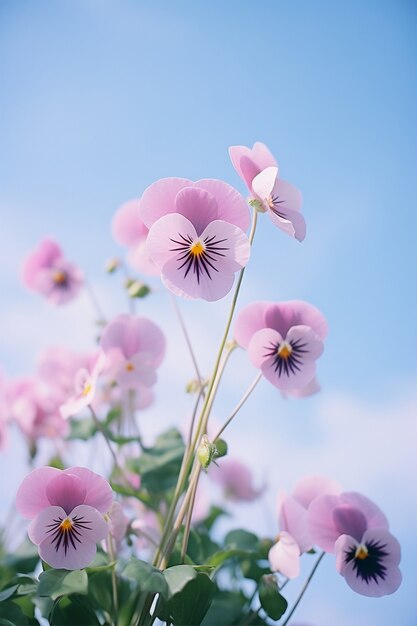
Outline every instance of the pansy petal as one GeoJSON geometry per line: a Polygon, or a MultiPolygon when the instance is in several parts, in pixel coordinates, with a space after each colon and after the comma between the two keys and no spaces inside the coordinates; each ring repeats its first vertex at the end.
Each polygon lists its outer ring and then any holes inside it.
{"type": "Polygon", "coordinates": [[[259,301],[248,305],[239,312],[236,319],[234,329],[234,337],[237,342],[242,348],[247,349],[250,341],[255,332],[266,327],[265,318],[265,312],[271,303],[266,301],[259,301]]]}
{"type": "Polygon", "coordinates": [[[228,151],[230,158],[235,169],[238,174],[245,182],[249,190],[251,189],[251,183],[254,177],[259,173],[260,169],[254,162],[252,158],[252,153],[251,149],[245,146],[236,145],[238,146],[230,146],[228,151]]]}
{"type": "Polygon", "coordinates": [[[277,178],[272,192],[273,196],[276,196],[280,203],[284,208],[292,211],[299,212],[302,206],[302,194],[300,190],[296,187],[290,183],[280,178],[277,178]]]}
{"type": "Polygon", "coordinates": [[[146,239],[143,240],[131,247],[128,252],[127,258],[129,265],[139,273],[151,276],[155,276],[159,275],[159,270],[150,257],[147,247],[146,239]]]}
{"type": "Polygon", "coordinates": [[[161,217],[177,211],[175,201],[178,192],[184,187],[193,186],[193,182],[187,179],[172,177],[158,180],[149,186],[144,192],[140,200],[140,206],[139,210],[140,216],[145,225],[149,228],[161,217]]]}
{"type": "Polygon", "coordinates": [[[96,544],[108,536],[108,527],[102,515],[94,507],[82,505],[72,510],[66,519],[70,520],[70,528],[63,530],[60,526],[63,520],[56,516],[56,507],[44,510],[32,523],[31,534],[38,538],[41,534],[40,525],[47,529],[47,535],[39,545],[39,553],[42,559],[52,567],[71,570],[84,568],[92,562],[96,553],[96,544]]]}
{"type": "Polygon", "coordinates": [[[225,221],[235,225],[246,233],[250,223],[250,214],[248,206],[242,195],[232,186],[220,180],[214,179],[203,179],[196,182],[195,185],[204,189],[212,194],[216,198],[217,204],[217,219],[225,221]]]}
{"type": "Polygon", "coordinates": [[[302,325],[298,325],[292,327],[288,332],[285,338],[286,342],[290,343],[294,350],[297,345],[303,358],[310,360],[319,358],[323,352],[324,347],[323,343],[317,334],[308,326],[302,325]]]}
{"type": "Polygon", "coordinates": [[[194,187],[184,187],[178,193],[175,200],[176,212],[184,216],[194,225],[198,237],[210,222],[218,219],[218,207],[216,198],[207,190],[199,187],[197,182],[194,187]]]}
{"type": "Polygon", "coordinates": [[[161,217],[158,221],[154,223],[149,232],[147,240],[147,249],[150,257],[159,269],[174,256],[181,256],[184,245],[190,245],[198,236],[193,224],[187,218],[180,214],[176,213],[161,217]]]}
{"type": "Polygon", "coordinates": [[[389,525],[387,518],[377,505],[368,498],[357,492],[344,492],[341,496],[342,501],[360,510],[366,518],[368,528],[378,527],[388,529],[389,525]]]}
{"type": "Polygon", "coordinates": [[[261,142],[255,142],[252,149],[252,154],[255,161],[261,170],[271,166],[278,166],[275,158],[265,144],[261,142]]]}
{"type": "Polygon", "coordinates": [[[307,525],[307,510],[296,500],[292,497],[287,497],[282,500],[278,516],[280,530],[290,533],[298,545],[300,554],[306,552],[312,548],[313,544],[307,525]]]}
{"type": "Polygon", "coordinates": [[[49,537],[51,532],[50,528],[55,525],[56,521],[60,519],[61,521],[67,517],[67,513],[61,506],[49,506],[42,510],[30,523],[28,529],[28,534],[29,538],[35,545],[39,545],[43,541],[49,537]]]}
{"type": "Polygon", "coordinates": [[[108,482],[102,477],[88,469],[83,467],[73,467],[63,471],[76,476],[82,480],[86,488],[86,494],[84,504],[94,507],[101,513],[106,513],[109,509],[113,500],[113,492],[108,482]]]}
{"type": "Polygon", "coordinates": [[[300,550],[294,538],[288,533],[284,531],[280,533],[278,541],[269,551],[268,558],[270,565],[272,571],[281,573],[285,576],[290,579],[296,578],[300,572],[300,550]]]}
{"type": "Polygon", "coordinates": [[[34,518],[41,510],[50,505],[46,492],[46,488],[50,480],[61,474],[61,470],[51,467],[42,467],[34,470],[24,478],[18,490],[16,498],[16,507],[19,513],[24,517],[28,519],[34,518]]]}
{"type": "Polygon", "coordinates": [[[181,297],[194,299],[199,298],[209,301],[216,301],[227,295],[232,288],[235,276],[233,270],[220,271],[213,281],[205,273],[201,276],[198,283],[192,271],[185,275],[183,271],[178,271],[178,261],[174,258],[169,261],[163,266],[161,277],[163,282],[167,288],[175,294],[181,297]]]}
{"type": "Polygon", "coordinates": [[[68,472],[68,470],[52,478],[48,483],[46,487],[46,492],[50,505],[62,507],[68,515],[77,505],[83,504],[87,493],[87,489],[83,482],[79,477],[68,472]]]}
{"type": "Polygon", "coordinates": [[[157,378],[156,373],[154,368],[145,363],[141,354],[139,354],[125,362],[122,366],[118,368],[115,374],[115,379],[118,385],[124,390],[135,389],[143,385],[147,387],[153,386],[156,382],[157,378]]]}
{"type": "Polygon", "coordinates": [[[313,500],[317,497],[324,495],[337,495],[342,491],[341,486],[335,481],[325,476],[317,475],[308,475],[297,481],[293,491],[292,496],[307,509],[313,500]]]}
{"type": "Polygon", "coordinates": [[[347,534],[359,541],[363,535],[367,527],[366,518],[360,510],[348,504],[339,504],[333,511],[333,520],[339,535],[347,534]]]}
{"type": "Polygon", "coordinates": [[[112,233],[114,238],[118,243],[129,247],[134,245],[140,241],[146,238],[148,229],[139,217],[139,211],[140,201],[138,197],[129,201],[120,206],[115,213],[112,223],[112,233]]]}
{"type": "Polygon", "coordinates": [[[304,240],[306,233],[306,225],[305,220],[301,213],[289,209],[285,209],[280,207],[279,210],[270,209],[268,212],[270,218],[273,223],[284,232],[290,236],[295,238],[300,242],[304,240]]]}
{"type": "Polygon", "coordinates": [[[255,367],[260,368],[266,363],[272,363],[274,359],[273,355],[269,354],[270,347],[283,342],[283,338],[277,331],[270,328],[263,328],[253,334],[248,346],[248,355],[252,363],[255,367]]]}
{"type": "Polygon", "coordinates": [[[310,533],[314,544],[319,546],[323,550],[327,552],[334,552],[334,545],[340,534],[336,528],[333,519],[333,511],[341,501],[339,495],[324,495],[318,497],[312,501],[308,509],[307,521],[310,533]]]}
{"type": "Polygon", "coordinates": [[[271,303],[265,312],[265,326],[277,330],[284,338],[292,326],[304,325],[312,328],[322,340],[326,337],[328,330],[327,322],[322,313],[314,306],[307,302],[298,300],[293,300],[277,303],[271,303]]]}
{"type": "Polygon", "coordinates": [[[259,198],[262,202],[269,206],[269,200],[278,176],[278,168],[273,166],[272,167],[268,167],[260,172],[252,181],[252,188],[254,192],[259,198]]]}

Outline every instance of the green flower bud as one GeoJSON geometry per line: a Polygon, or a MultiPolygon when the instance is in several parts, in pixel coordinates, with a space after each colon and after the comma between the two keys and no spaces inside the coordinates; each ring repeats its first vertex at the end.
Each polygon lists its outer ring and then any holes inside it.
{"type": "Polygon", "coordinates": [[[120,266],[120,260],[116,257],[112,257],[114,258],[109,259],[106,264],[105,267],[106,272],[110,274],[110,273],[114,273],[120,266]]]}
{"type": "Polygon", "coordinates": [[[150,288],[142,282],[135,280],[131,280],[127,282],[126,286],[128,294],[131,298],[142,298],[146,296],[150,293],[150,288]]]}
{"type": "Polygon", "coordinates": [[[212,443],[210,441],[207,435],[203,435],[199,446],[197,450],[197,457],[203,469],[207,469],[212,461],[217,451],[216,446],[212,443]]]}
{"type": "Polygon", "coordinates": [[[224,439],[220,438],[215,440],[214,444],[216,448],[216,452],[215,456],[216,458],[220,458],[227,455],[228,451],[228,445],[227,443],[224,439]]]}

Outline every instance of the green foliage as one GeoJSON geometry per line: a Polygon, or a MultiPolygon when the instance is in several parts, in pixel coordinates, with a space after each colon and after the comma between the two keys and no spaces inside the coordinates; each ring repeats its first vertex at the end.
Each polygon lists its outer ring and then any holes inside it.
{"type": "Polygon", "coordinates": [[[259,587],[259,599],[262,607],[268,616],[273,619],[276,620],[280,619],[287,609],[288,604],[285,598],[280,594],[276,580],[272,574],[268,576],[264,576],[261,581],[259,587]]]}
{"type": "Polygon", "coordinates": [[[87,595],[88,591],[88,577],[85,570],[76,570],[70,571],[62,569],[49,569],[41,574],[39,578],[39,583],[37,593],[38,597],[47,597],[55,600],[61,596],[67,596],[75,593],[87,595]]]}

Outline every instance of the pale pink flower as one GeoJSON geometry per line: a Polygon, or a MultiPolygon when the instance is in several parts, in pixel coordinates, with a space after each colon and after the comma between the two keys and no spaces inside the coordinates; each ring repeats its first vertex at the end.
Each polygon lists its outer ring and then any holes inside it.
{"type": "Polygon", "coordinates": [[[83,277],[81,271],[73,264],[66,260],[60,247],[56,242],[50,239],[44,239],[36,250],[29,254],[23,263],[22,276],[24,284],[30,289],[39,293],[45,297],[52,303],[58,305],[64,304],[74,298],[78,293],[83,283],[83,277]]]}
{"type": "Polygon", "coordinates": [[[89,369],[85,368],[78,370],[75,376],[74,387],[74,392],[70,399],[60,407],[61,416],[66,419],[79,413],[92,403],[96,393],[96,387],[98,380],[104,369],[106,362],[106,357],[101,349],[96,354],[89,369]]]}
{"type": "Polygon", "coordinates": [[[309,303],[297,300],[278,303],[261,301],[250,304],[240,311],[235,322],[234,335],[238,344],[248,350],[249,357],[254,366],[260,368],[263,374],[271,383],[282,391],[294,393],[296,389],[302,389],[313,384],[316,370],[316,361],[322,353],[324,348],[323,341],[327,333],[327,323],[320,311],[309,303]]]}
{"type": "Polygon", "coordinates": [[[245,146],[233,146],[229,147],[229,156],[236,171],[243,180],[250,191],[252,191],[252,181],[262,171],[271,166],[277,166],[276,160],[265,144],[256,141],[252,149],[245,146]]]}
{"type": "Polygon", "coordinates": [[[100,476],[85,468],[73,467],[63,471],[52,467],[41,467],[30,473],[23,481],[19,488],[16,498],[16,509],[25,517],[32,520],[28,530],[29,537],[39,548],[39,556],[52,567],[71,570],[84,568],[92,562],[96,553],[96,544],[104,539],[108,533],[108,527],[103,516],[111,507],[113,494],[109,484],[100,476]]]}
{"type": "Polygon", "coordinates": [[[300,572],[300,565],[299,561],[300,554],[300,550],[299,546],[293,537],[287,531],[281,531],[278,536],[276,543],[270,548],[268,555],[271,571],[275,572],[279,572],[288,578],[292,579],[297,577],[300,572]]]}
{"type": "Polygon", "coordinates": [[[123,389],[134,389],[141,386],[150,387],[156,383],[156,370],[162,362],[165,352],[165,338],[159,327],[153,322],[145,318],[126,314],[122,314],[113,319],[105,328],[101,337],[100,344],[108,360],[110,374],[123,389]]]}
{"type": "Polygon", "coordinates": [[[210,301],[219,300],[232,289],[235,273],[245,266],[248,261],[250,253],[250,244],[245,232],[249,223],[249,211],[244,200],[236,190],[222,181],[209,179],[201,180],[195,183],[186,179],[174,178],[160,179],[145,190],[140,202],[140,211],[142,219],[149,228],[147,243],[149,254],[160,271],[162,280],[167,288],[177,295],[188,298],[200,298],[210,301]]]}

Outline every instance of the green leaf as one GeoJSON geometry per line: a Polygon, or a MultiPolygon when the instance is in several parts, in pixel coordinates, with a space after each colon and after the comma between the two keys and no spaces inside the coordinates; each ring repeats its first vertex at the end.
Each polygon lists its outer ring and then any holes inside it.
{"type": "Polygon", "coordinates": [[[134,463],[134,469],[140,474],[142,487],[152,493],[163,493],[172,488],[176,483],[185,447],[183,440],[179,432],[175,429],[171,429],[157,438],[154,447],[146,449],[134,463]]]}
{"type": "Polygon", "coordinates": [[[0,615],[0,625],[5,626],[11,624],[14,626],[39,626],[39,622],[32,617],[25,614],[25,613],[19,605],[12,601],[8,601],[1,604],[0,615]]]}
{"type": "Polygon", "coordinates": [[[65,596],[76,593],[86,595],[88,592],[88,578],[87,573],[83,570],[75,570],[71,571],[60,569],[51,569],[44,572],[40,575],[38,590],[37,595],[41,597],[46,596],[54,600],[61,596],[65,596]]]}
{"type": "Polygon", "coordinates": [[[225,539],[225,546],[232,548],[240,549],[248,551],[257,551],[259,547],[259,541],[258,537],[254,534],[245,530],[241,529],[236,529],[238,530],[233,530],[228,533],[225,539]]]}
{"type": "Polygon", "coordinates": [[[114,491],[118,493],[127,497],[133,497],[139,500],[144,503],[147,507],[156,512],[160,511],[157,503],[156,503],[154,498],[140,491],[135,490],[134,488],[119,484],[111,481],[111,486],[114,491]]]}
{"type": "Polygon", "coordinates": [[[228,549],[222,550],[215,553],[207,559],[207,564],[216,568],[217,568],[221,565],[227,560],[231,558],[240,557],[247,557],[247,555],[252,553],[245,550],[234,548],[230,548],[228,549]]]}
{"type": "Polygon", "coordinates": [[[246,597],[242,593],[226,591],[218,591],[215,596],[211,605],[202,623],[202,626],[228,626],[245,624],[246,614],[242,611],[247,601],[246,597]]]}
{"type": "Polygon", "coordinates": [[[188,565],[176,565],[165,570],[163,573],[168,586],[168,596],[170,597],[180,592],[184,588],[187,583],[196,578],[197,574],[194,568],[188,565]]]}
{"type": "Polygon", "coordinates": [[[221,508],[217,506],[211,506],[208,516],[197,525],[198,527],[203,526],[208,530],[212,530],[211,529],[218,518],[224,515],[231,516],[228,512],[221,508]]]}
{"type": "Polygon", "coordinates": [[[172,596],[168,604],[170,615],[175,626],[199,626],[204,618],[210,606],[216,590],[216,586],[206,574],[198,573],[194,579],[190,580],[180,592],[172,596]]]}
{"type": "Polygon", "coordinates": [[[262,607],[269,617],[275,620],[280,619],[287,609],[288,604],[285,598],[280,594],[276,580],[272,574],[268,576],[264,576],[259,586],[259,599],[262,607]]]}
{"type": "Polygon", "coordinates": [[[244,577],[259,582],[261,578],[265,575],[270,574],[270,567],[260,567],[256,559],[248,558],[241,561],[240,564],[241,570],[244,577]]]}
{"type": "Polygon", "coordinates": [[[88,600],[82,596],[76,595],[72,595],[70,598],[66,597],[62,598],[55,604],[49,620],[53,626],[100,626],[100,622],[90,605],[88,600]]]}
{"type": "Polygon", "coordinates": [[[144,561],[137,559],[132,559],[123,571],[124,575],[135,580],[138,584],[141,592],[155,593],[159,593],[166,599],[168,595],[168,585],[166,579],[161,571],[144,561]]]}
{"type": "Polygon", "coordinates": [[[0,602],[3,602],[13,596],[18,588],[17,584],[0,591],[0,602]]]}

